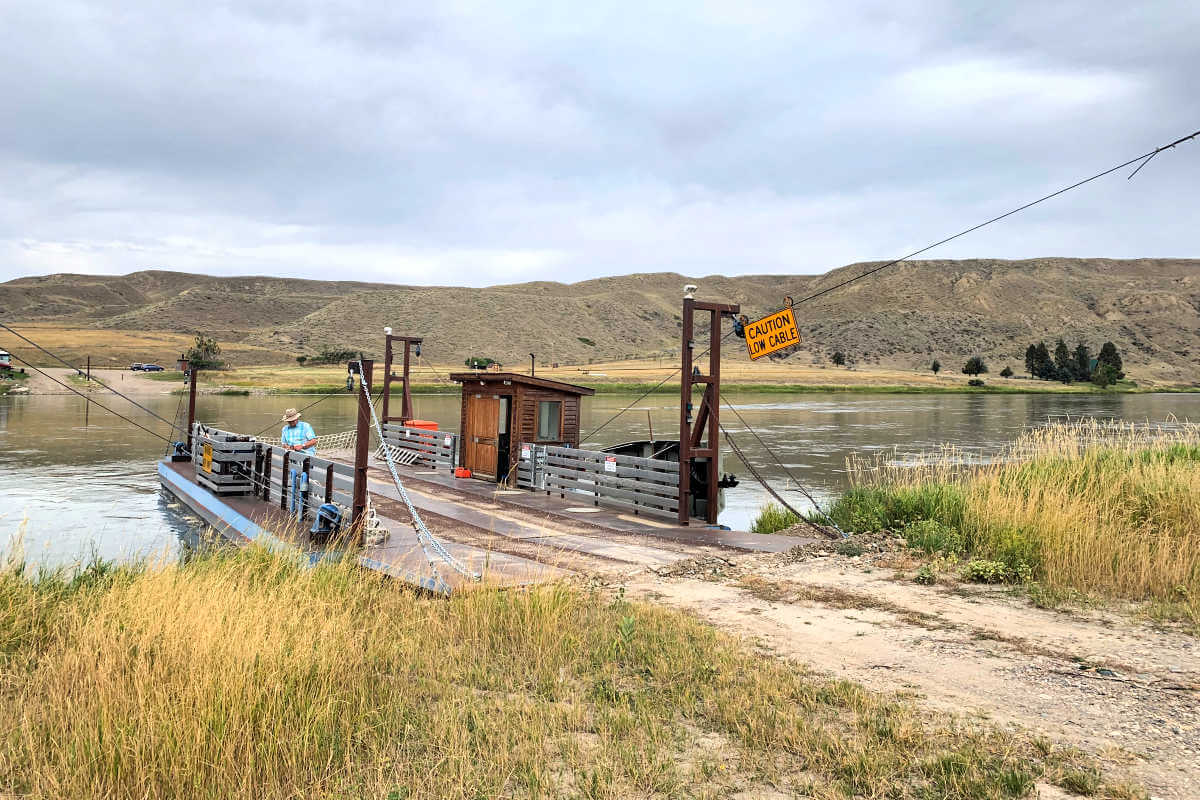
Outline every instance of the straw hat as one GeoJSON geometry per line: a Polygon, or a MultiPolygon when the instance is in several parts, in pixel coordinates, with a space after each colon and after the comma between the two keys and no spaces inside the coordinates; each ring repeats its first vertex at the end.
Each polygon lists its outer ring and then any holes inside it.
{"type": "Polygon", "coordinates": [[[300,412],[294,408],[289,408],[285,410],[281,422],[289,422],[298,421],[301,416],[300,412]]]}

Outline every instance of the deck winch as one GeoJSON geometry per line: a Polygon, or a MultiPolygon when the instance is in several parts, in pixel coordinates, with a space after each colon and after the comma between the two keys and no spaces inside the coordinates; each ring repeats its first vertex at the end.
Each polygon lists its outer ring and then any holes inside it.
{"type": "Polygon", "coordinates": [[[343,511],[336,503],[324,503],[317,509],[314,521],[310,533],[316,535],[328,536],[337,534],[341,529],[343,518],[343,511]]]}

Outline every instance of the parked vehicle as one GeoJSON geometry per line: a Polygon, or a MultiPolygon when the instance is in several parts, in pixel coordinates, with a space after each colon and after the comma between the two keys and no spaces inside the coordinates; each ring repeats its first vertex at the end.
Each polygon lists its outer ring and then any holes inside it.
{"type": "Polygon", "coordinates": [[[144,371],[149,372],[153,372],[164,371],[164,367],[154,364],[145,364],[140,368],[144,371]]]}
{"type": "Polygon", "coordinates": [[[139,362],[135,362],[128,368],[132,371],[138,371],[142,370],[145,365],[139,362]]]}

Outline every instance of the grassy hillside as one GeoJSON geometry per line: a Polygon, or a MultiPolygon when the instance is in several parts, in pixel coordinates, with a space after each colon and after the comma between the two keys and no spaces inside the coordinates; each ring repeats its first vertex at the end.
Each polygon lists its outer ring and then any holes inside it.
{"type": "MultiPolygon", "coordinates": [[[[281,363],[328,348],[354,348],[378,355],[382,327],[427,336],[426,357],[443,364],[459,363],[468,356],[489,356],[510,364],[525,364],[531,351],[542,361],[574,364],[673,354],[678,351],[681,289],[686,282],[699,283],[701,297],[739,303],[752,318],[778,307],[787,293],[799,299],[871,267],[858,263],[818,276],[689,277],[673,273],[627,275],[568,284],[539,282],[481,288],[404,286],[266,278],[221,278],[166,272],[141,272],[119,277],[60,275],[21,279],[0,285],[0,305],[5,319],[111,330],[201,331],[261,355],[261,363],[281,363]]],[[[1030,341],[1065,336],[1071,346],[1083,339],[1095,352],[1106,339],[1117,343],[1134,378],[1183,383],[1197,383],[1196,353],[1200,353],[1200,260],[1143,259],[1127,260],[1047,258],[1023,261],[978,260],[905,262],[798,308],[804,343],[788,360],[795,363],[824,363],[834,350],[844,351],[855,364],[914,369],[938,357],[949,370],[969,355],[980,354],[997,370],[1006,363],[1023,372],[1023,350],[1030,341]]]]}

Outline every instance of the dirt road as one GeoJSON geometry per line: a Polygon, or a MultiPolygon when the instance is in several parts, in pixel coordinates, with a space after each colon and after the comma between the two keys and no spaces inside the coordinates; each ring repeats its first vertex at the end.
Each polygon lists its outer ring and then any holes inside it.
{"type": "Polygon", "coordinates": [[[687,567],[643,573],[624,582],[628,592],[692,611],[714,625],[744,637],[777,656],[801,662],[831,675],[856,681],[878,691],[914,694],[924,704],[1020,728],[1096,754],[1111,772],[1142,782],[1155,798],[1191,800],[1200,796],[1200,641],[1183,633],[1164,632],[1116,615],[1067,613],[1038,609],[1000,589],[971,586],[924,586],[897,577],[895,568],[864,565],[864,558],[746,556],[687,575],[687,567]]]}
{"type": "MultiPolygon", "coordinates": [[[[110,392],[95,381],[88,383],[72,379],[72,375],[78,377],[76,371],[66,368],[40,367],[44,375],[26,366],[29,377],[25,384],[31,394],[72,394],[71,390],[60,384],[66,384],[76,390],[96,393],[97,399],[110,392]]],[[[179,388],[177,384],[153,380],[144,373],[115,369],[93,369],[91,375],[122,393],[133,396],[148,396],[168,394],[173,390],[179,388]]]]}

